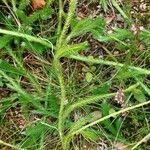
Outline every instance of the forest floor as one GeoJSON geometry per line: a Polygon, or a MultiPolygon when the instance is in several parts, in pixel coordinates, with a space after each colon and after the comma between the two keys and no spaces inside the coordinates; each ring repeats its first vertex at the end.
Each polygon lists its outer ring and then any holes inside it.
{"type": "Polygon", "coordinates": [[[0,3],[0,149],[5,150],[109,150],[150,150],[150,4],[149,0],[66,0],[62,1],[46,0],[11,0],[13,1],[2,0],[0,3]]]}

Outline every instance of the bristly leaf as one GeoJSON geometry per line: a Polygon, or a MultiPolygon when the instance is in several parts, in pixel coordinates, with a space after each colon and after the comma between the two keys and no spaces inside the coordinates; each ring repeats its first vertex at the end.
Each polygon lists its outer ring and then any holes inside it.
{"type": "Polygon", "coordinates": [[[90,114],[86,115],[86,116],[79,119],[79,120],[72,124],[71,128],[70,129],[70,133],[75,131],[76,130],[77,130],[87,123],[92,119],[92,114],[90,114]]]}
{"type": "Polygon", "coordinates": [[[39,19],[46,20],[52,13],[53,12],[51,8],[47,7],[43,8],[45,9],[39,10],[35,12],[31,15],[29,16],[27,20],[29,21],[25,23],[27,24],[31,24],[39,19]]]}
{"type": "Polygon", "coordinates": [[[19,4],[19,10],[23,10],[30,4],[30,0],[21,0],[19,4]]]}
{"type": "Polygon", "coordinates": [[[78,54],[79,51],[87,49],[88,45],[88,43],[86,42],[82,42],[84,43],[70,45],[69,47],[69,45],[65,47],[62,47],[58,52],[57,50],[56,57],[56,58],[60,58],[65,56],[69,56],[73,54],[78,54]]]}
{"type": "Polygon", "coordinates": [[[53,95],[49,95],[48,97],[48,101],[49,105],[48,105],[50,108],[50,113],[53,114],[55,114],[53,115],[58,117],[59,109],[58,99],[53,95]]]}
{"type": "Polygon", "coordinates": [[[28,93],[22,88],[20,84],[19,84],[11,77],[7,75],[4,71],[0,70],[0,75],[2,75],[2,77],[6,79],[9,83],[8,82],[7,87],[17,92],[20,96],[22,98],[25,100],[24,103],[26,100],[26,104],[28,103],[32,103],[36,108],[43,109],[43,106],[39,103],[41,102],[37,100],[38,98],[39,97],[34,98],[34,96],[28,93]]]}
{"type": "Polygon", "coordinates": [[[81,133],[84,137],[96,142],[99,138],[99,136],[98,131],[95,131],[91,129],[88,129],[81,132],[81,133]]]}
{"type": "Polygon", "coordinates": [[[23,23],[27,25],[31,25],[36,21],[40,19],[43,19],[44,20],[48,18],[52,13],[53,12],[52,9],[51,9],[48,7],[43,8],[45,9],[39,10],[35,12],[29,16],[27,17],[24,12],[23,10],[17,10],[17,14],[19,18],[23,23]]]}
{"type": "Polygon", "coordinates": [[[102,94],[107,94],[110,88],[111,84],[112,83],[108,82],[106,83],[105,83],[95,88],[91,89],[91,93],[95,95],[102,94]]]}
{"type": "Polygon", "coordinates": [[[146,99],[144,93],[139,89],[135,89],[131,92],[134,94],[134,98],[138,101],[142,103],[142,102],[146,102],[146,99]]]}
{"type": "Polygon", "coordinates": [[[90,32],[92,33],[96,31],[103,30],[103,29],[105,25],[104,20],[101,18],[96,18],[95,20],[88,18],[85,19],[78,22],[72,27],[72,31],[71,32],[67,38],[67,42],[68,41],[73,37],[83,34],[88,33],[86,32],[90,32]]]}
{"type": "Polygon", "coordinates": [[[48,18],[52,13],[53,12],[51,7],[49,7],[49,6],[52,1],[53,0],[48,0],[46,6],[44,7],[42,8],[44,9],[38,10],[34,12],[28,16],[25,14],[25,10],[28,5],[29,5],[30,1],[28,0],[27,1],[23,0],[20,2],[20,4],[16,12],[16,13],[18,17],[22,22],[22,24],[29,25],[27,26],[32,25],[33,25],[34,22],[40,19],[44,20],[48,18]]]}
{"type": "Polygon", "coordinates": [[[129,78],[134,78],[140,76],[142,76],[142,73],[135,70],[130,71],[129,69],[128,71],[128,67],[126,64],[125,66],[121,68],[116,76],[116,78],[117,78],[121,80],[125,80],[129,78]],[[125,74],[125,72],[126,72],[126,73],[125,74]]]}
{"type": "Polygon", "coordinates": [[[12,94],[11,96],[7,97],[1,99],[0,104],[1,108],[0,111],[0,115],[4,115],[4,113],[9,109],[7,108],[11,107],[12,103],[16,103],[14,102],[18,97],[18,95],[16,94],[12,94]]]}
{"type": "Polygon", "coordinates": [[[1,37],[0,38],[0,49],[4,48],[6,45],[7,47],[7,45],[13,38],[13,37],[9,35],[5,35],[1,37]]]}
{"type": "Polygon", "coordinates": [[[24,10],[22,10],[18,9],[16,12],[18,17],[20,20],[20,22],[21,20],[23,24],[24,23],[28,21],[28,18],[25,14],[24,10]]]}
{"type": "Polygon", "coordinates": [[[0,70],[1,70],[7,73],[12,73],[18,75],[24,75],[24,71],[23,71],[20,69],[18,69],[8,63],[7,61],[3,60],[0,59],[0,70]]]}
{"type": "Polygon", "coordinates": [[[122,29],[119,28],[115,29],[114,30],[111,34],[105,34],[107,33],[103,31],[103,33],[98,33],[98,32],[94,34],[94,38],[101,42],[116,41],[120,42],[121,40],[128,39],[132,38],[133,36],[132,32],[126,29],[122,29]]]}
{"type": "Polygon", "coordinates": [[[136,79],[141,86],[148,95],[150,96],[150,88],[143,83],[137,79],[136,79]]]}
{"type": "Polygon", "coordinates": [[[34,127],[32,126],[28,127],[25,132],[24,135],[25,133],[26,137],[22,142],[21,144],[23,148],[29,148],[29,150],[32,146],[32,149],[40,149],[38,148],[40,143],[38,142],[41,137],[42,134],[46,134],[47,131],[51,129],[50,128],[44,125],[39,122],[38,121],[35,125],[34,123],[34,127]]]}
{"type": "Polygon", "coordinates": [[[143,32],[140,32],[140,34],[141,40],[148,39],[150,38],[150,30],[143,30],[143,32]]]}
{"type": "MultiPolygon", "coordinates": [[[[114,135],[116,135],[116,131],[117,132],[114,126],[113,126],[111,121],[109,120],[111,119],[108,119],[102,122],[102,123],[105,127],[105,129],[106,127],[108,131],[109,131],[114,135]]],[[[103,102],[101,105],[103,116],[105,116],[109,115],[110,106],[107,102],[103,102]]]]}

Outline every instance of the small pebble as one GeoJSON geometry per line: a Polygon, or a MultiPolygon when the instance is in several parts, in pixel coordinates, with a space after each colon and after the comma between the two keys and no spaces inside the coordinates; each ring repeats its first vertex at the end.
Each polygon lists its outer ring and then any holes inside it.
{"type": "Polygon", "coordinates": [[[140,10],[144,11],[148,8],[147,7],[145,3],[141,3],[139,7],[140,9],[140,10]]]}
{"type": "Polygon", "coordinates": [[[112,34],[113,32],[114,31],[110,30],[106,32],[109,34],[112,34]]]}
{"type": "Polygon", "coordinates": [[[145,29],[143,28],[145,27],[141,26],[138,28],[142,31],[145,29]]]}
{"type": "Polygon", "coordinates": [[[114,51],[114,55],[118,55],[119,53],[119,51],[114,51]]]}

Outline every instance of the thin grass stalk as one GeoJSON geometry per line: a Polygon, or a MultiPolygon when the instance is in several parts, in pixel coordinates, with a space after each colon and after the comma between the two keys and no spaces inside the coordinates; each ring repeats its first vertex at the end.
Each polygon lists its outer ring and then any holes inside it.
{"type": "Polygon", "coordinates": [[[21,68],[27,78],[29,79],[33,86],[41,96],[41,93],[43,96],[43,92],[39,84],[36,80],[34,76],[29,72],[25,69],[23,65],[18,58],[14,55],[12,50],[10,50],[12,49],[8,47],[6,48],[11,57],[14,59],[20,68],[20,70],[21,68]]]}
{"type": "MultiPolygon", "coordinates": [[[[50,97],[48,96],[52,94],[51,90],[52,92],[51,87],[51,74],[50,72],[49,77],[48,84],[46,90],[45,102],[45,106],[44,104],[46,111],[48,108],[48,101],[50,97]]],[[[44,140],[45,135],[46,134],[42,133],[40,142],[40,146],[39,150],[43,150],[44,148],[44,142],[45,138],[44,140]]],[[[47,126],[46,122],[45,124],[47,118],[45,115],[42,120],[42,121],[44,121],[39,123],[43,124],[47,126]]],[[[52,124],[51,126],[50,124],[49,127],[53,128],[52,124]]]]}
{"type": "Polygon", "coordinates": [[[124,18],[125,19],[129,21],[129,18],[128,17],[123,11],[118,4],[119,3],[115,1],[117,0],[112,0],[112,3],[113,5],[119,12],[124,18]]]}
{"type": "Polygon", "coordinates": [[[0,141],[0,145],[4,145],[8,147],[10,147],[14,149],[21,150],[26,150],[21,148],[20,148],[16,146],[12,145],[1,140],[0,141]]]}
{"type": "Polygon", "coordinates": [[[132,147],[131,150],[134,150],[135,149],[144,142],[148,141],[150,138],[150,133],[147,135],[138,142],[136,143],[138,144],[134,144],[136,145],[132,147]]]}
{"type": "Polygon", "coordinates": [[[118,115],[126,112],[132,110],[143,106],[146,105],[150,104],[150,99],[149,101],[138,104],[127,108],[123,109],[119,111],[106,116],[91,123],[89,123],[89,124],[84,126],[78,130],[73,132],[72,135],[77,134],[86,129],[89,127],[90,127],[107,119],[111,117],[114,117],[118,115]]]}
{"type": "MultiPolygon", "coordinates": [[[[20,29],[21,25],[21,24],[17,18],[14,12],[15,12],[15,11],[11,9],[11,8],[8,4],[7,0],[2,0],[3,2],[9,10],[15,21],[18,26],[18,31],[20,29]]],[[[13,5],[15,3],[12,2],[13,5]]],[[[13,8],[15,8],[14,5],[13,6],[13,8]]]]}
{"type": "MultiPolygon", "coordinates": [[[[65,136],[64,141],[65,147],[69,148],[68,147],[71,139],[75,134],[79,134],[84,130],[94,125],[96,125],[96,124],[101,122],[112,117],[114,117],[118,115],[134,109],[144,106],[150,104],[150,99],[149,101],[138,104],[127,108],[123,109],[119,111],[106,116],[99,119],[88,124],[73,132],[70,132],[65,136]]],[[[143,143],[143,140],[142,141],[143,143]]]]}

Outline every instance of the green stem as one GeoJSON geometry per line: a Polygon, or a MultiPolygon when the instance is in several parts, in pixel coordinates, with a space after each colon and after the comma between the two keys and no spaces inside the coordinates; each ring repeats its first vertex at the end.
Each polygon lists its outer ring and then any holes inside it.
{"type": "MultiPolygon", "coordinates": [[[[113,66],[118,67],[122,67],[125,65],[121,63],[115,63],[117,62],[110,61],[99,59],[90,58],[78,55],[69,55],[71,56],[67,56],[70,58],[85,62],[93,64],[101,64],[113,66]]],[[[139,67],[131,66],[126,66],[132,71],[133,70],[137,71],[142,74],[150,75],[150,70],[144,69],[139,67]]]]}
{"type": "Polygon", "coordinates": [[[63,146],[64,150],[69,150],[69,146],[72,138],[72,135],[68,134],[70,135],[64,137],[63,144],[63,146]]]}
{"type": "Polygon", "coordinates": [[[16,0],[11,0],[13,12],[16,12],[17,8],[16,7],[16,0]]]}
{"type": "MultiPolygon", "coordinates": [[[[56,58],[55,56],[53,63],[59,82],[61,90],[61,96],[60,107],[58,121],[58,129],[60,137],[62,144],[63,149],[65,150],[63,142],[63,138],[64,134],[63,131],[64,121],[66,120],[63,120],[64,104],[66,98],[65,93],[65,89],[63,77],[62,72],[62,70],[59,58],[56,58]]],[[[70,22],[72,18],[74,11],[76,7],[76,1],[78,0],[71,0],[70,2],[69,9],[65,23],[63,29],[59,38],[57,42],[56,49],[57,47],[57,51],[60,51],[62,46],[63,46],[64,42],[63,40],[64,40],[66,33],[69,27],[70,22]]],[[[59,0],[59,18],[58,31],[58,35],[61,30],[62,13],[62,2],[63,1],[59,0]]]]}
{"type": "Polygon", "coordinates": [[[58,21],[57,34],[59,36],[61,32],[62,21],[62,17],[63,7],[62,0],[59,0],[59,11],[58,16],[59,14],[58,19],[58,21]]]}
{"type": "Polygon", "coordinates": [[[70,2],[69,9],[65,23],[62,31],[58,42],[58,49],[64,44],[63,39],[64,41],[65,36],[70,24],[70,22],[75,11],[77,0],[71,0],[70,2]]]}
{"type": "Polygon", "coordinates": [[[62,144],[63,146],[63,127],[64,121],[62,117],[63,117],[64,106],[65,98],[66,100],[65,92],[64,79],[63,81],[62,70],[61,65],[58,59],[55,58],[53,63],[55,68],[56,72],[59,82],[61,90],[61,96],[60,107],[58,121],[58,129],[60,137],[62,144]]]}
{"type": "Polygon", "coordinates": [[[51,43],[47,42],[44,40],[40,38],[35,37],[33,36],[18,32],[11,31],[3,29],[0,29],[0,33],[9,35],[23,38],[27,39],[29,41],[39,43],[47,47],[51,48],[56,49],[51,43]]]}

